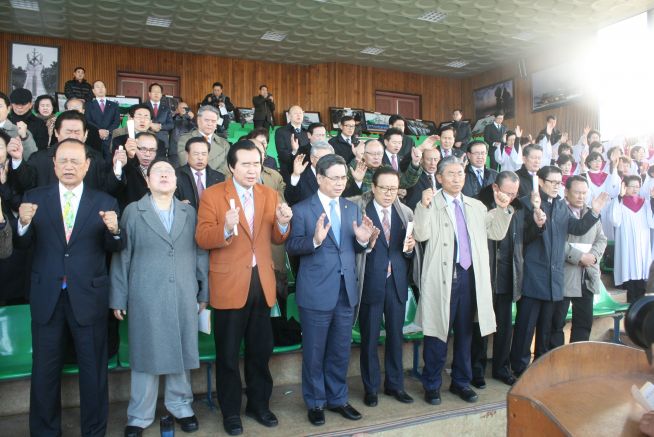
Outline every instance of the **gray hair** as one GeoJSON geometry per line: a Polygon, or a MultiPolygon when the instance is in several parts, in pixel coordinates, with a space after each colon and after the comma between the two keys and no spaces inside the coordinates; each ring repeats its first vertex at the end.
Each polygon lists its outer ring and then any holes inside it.
{"type": "Polygon", "coordinates": [[[321,140],[313,144],[311,144],[310,155],[312,156],[316,156],[319,151],[323,151],[325,150],[329,151],[329,154],[333,154],[335,153],[333,148],[332,145],[325,141],[321,140]]]}
{"type": "Polygon", "coordinates": [[[74,97],[67,100],[66,101],[64,105],[64,109],[67,110],[69,109],[69,105],[74,101],[78,101],[82,103],[82,109],[86,108],[85,107],[85,100],[81,98],[74,97]]]}
{"type": "Polygon", "coordinates": [[[501,171],[497,176],[495,182],[498,186],[501,186],[504,181],[508,180],[512,182],[519,182],[519,177],[515,172],[506,170],[508,171],[501,171]]]}
{"type": "Polygon", "coordinates": [[[438,162],[437,169],[437,174],[442,174],[444,171],[446,166],[457,164],[461,166],[461,167],[465,167],[465,166],[462,160],[456,157],[457,156],[450,155],[450,156],[443,158],[438,162]]]}
{"type": "Polygon", "coordinates": [[[316,166],[316,173],[319,175],[325,176],[327,170],[333,166],[338,165],[342,165],[345,169],[346,173],[348,168],[344,158],[339,155],[333,154],[328,154],[319,159],[316,166]]]}
{"type": "Polygon", "coordinates": [[[197,113],[198,117],[202,116],[203,113],[208,111],[213,113],[217,115],[218,119],[220,119],[221,118],[219,110],[213,106],[209,105],[204,105],[199,108],[199,109],[197,113]]]}

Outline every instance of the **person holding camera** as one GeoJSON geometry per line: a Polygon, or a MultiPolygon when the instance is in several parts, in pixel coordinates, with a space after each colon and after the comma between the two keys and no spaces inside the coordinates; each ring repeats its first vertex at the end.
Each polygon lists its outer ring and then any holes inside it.
{"type": "Polygon", "coordinates": [[[171,141],[173,144],[177,144],[180,137],[196,128],[195,115],[190,109],[190,108],[186,102],[180,101],[173,116],[173,123],[174,125],[172,133],[171,141]]]}
{"type": "Polygon", "coordinates": [[[218,109],[223,120],[223,124],[216,129],[218,133],[226,132],[230,121],[234,119],[235,108],[230,99],[230,98],[223,93],[223,84],[220,82],[214,82],[212,86],[212,93],[206,95],[201,104],[201,106],[208,105],[212,106],[218,109]]]}
{"type": "Polygon", "coordinates": [[[259,95],[253,97],[252,101],[254,106],[254,127],[256,128],[261,127],[269,129],[273,124],[273,115],[275,108],[274,100],[266,85],[261,85],[259,88],[259,95]]]}

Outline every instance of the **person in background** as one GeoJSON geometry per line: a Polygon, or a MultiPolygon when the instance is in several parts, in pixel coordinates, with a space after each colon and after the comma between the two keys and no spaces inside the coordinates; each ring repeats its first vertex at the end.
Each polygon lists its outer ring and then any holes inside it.
{"type": "Polygon", "coordinates": [[[85,78],[85,71],[84,67],[78,66],[73,71],[73,79],[66,81],[64,88],[64,93],[67,99],[75,98],[79,98],[86,102],[90,102],[94,96],[91,85],[89,83],[85,78]]]}
{"type": "Polygon", "coordinates": [[[209,165],[214,169],[226,175],[228,171],[226,159],[230,145],[228,141],[216,134],[216,127],[218,126],[220,118],[219,111],[212,106],[200,106],[196,120],[198,129],[194,129],[187,133],[180,136],[176,146],[180,165],[186,164],[187,158],[185,147],[186,142],[192,137],[203,137],[211,146],[209,152],[209,165]]]}
{"type": "Polygon", "coordinates": [[[465,150],[465,147],[472,138],[472,134],[470,124],[469,122],[462,120],[463,114],[463,110],[456,108],[452,113],[452,125],[455,129],[456,133],[454,147],[459,148],[465,150]]]}
{"type": "Polygon", "coordinates": [[[506,134],[506,141],[501,143],[500,147],[497,148],[494,153],[494,158],[502,171],[517,171],[522,165],[522,154],[520,148],[520,139],[522,135],[522,129],[517,125],[515,131],[509,130],[506,134]]]}
{"type": "Polygon", "coordinates": [[[119,108],[117,103],[106,98],[107,91],[104,82],[100,80],[96,80],[93,84],[93,93],[95,98],[87,102],[85,108],[85,115],[87,123],[98,129],[98,132],[103,143],[103,155],[106,159],[114,152],[110,148],[112,141],[112,133],[120,124],[121,119],[119,108]]]}
{"type": "Polygon", "coordinates": [[[193,137],[188,140],[185,148],[188,158],[188,163],[176,169],[177,183],[177,189],[175,194],[178,199],[191,205],[197,213],[202,195],[207,188],[225,180],[225,176],[220,172],[208,166],[209,145],[206,140],[200,137],[193,137]]]}
{"type": "Polygon", "coordinates": [[[8,134],[13,143],[20,144],[23,150],[24,159],[28,159],[31,155],[33,153],[37,151],[37,147],[33,137],[29,131],[27,125],[24,121],[18,121],[17,124],[12,123],[8,118],[10,109],[10,98],[5,94],[0,91],[0,130],[2,130],[8,134]]]}
{"type": "Polygon", "coordinates": [[[263,167],[278,171],[279,169],[277,164],[277,160],[273,157],[267,154],[269,134],[269,130],[264,128],[256,128],[249,133],[244,139],[251,139],[255,140],[260,143],[263,149],[263,167]]]}
{"type": "Polygon", "coordinates": [[[499,111],[494,114],[494,119],[493,123],[486,125],[483,134],[484,140],[489,146],[488,152],[491,158],[490,168],[497,170],[498,163],[495,160],[495,152],[505,140],[504,139],[507,129],[503,124],[504,116],[504,112],[499,111]]]}
{"type": "Polygon", "coordinates": [[[34,104],[35,111],[35,115],[42,120],[43,120],[48,131],[48,144],[51,143],[56,117],[56,103],[53,97],[47,94],[45,95],[38,96],[34,104]]]}
{"type": "Polygon", "coordinates": [[[258,95],[253,97],[252,101],[254,108],[254,128],[261,127],[269,129],[273,126],[274,120],[274,114],[275,106],[274,99],[271,93],[269,93],[267,85],[260,85],[258,95]]]}
{"type": "Polygon", "coordinates": [[[163,90],[161,85],[157,83],[152,83],[148,89],[148,99],[145,104],[151,111],[152,116],[150,126],[150,130],[155,133],[157,138],[165,145],[166,151],[165,155],[174,167],[179,166],[177,154],[176,144],[170,144],[170,136],[174,126],[172,118],[173,114],[172,110],[167,103],[162,100],[163,94],[163,90]]]}
{"type": "Polygon", "coordinates": [[[31,133],[38,150],[46,149],[49,145],[48,140],[48,130],[44,121],[34,115],[32,111],[33,107],[32,98],[32,94],[29,90],[22,88],[16,88],[10,93],[11,111],[8,117],[9,121],[18,127],[20,127],[18,123],[21,122],[26,123],[27,129],[31,133]]]}
{"type": "Polygon", "coordinates": [[[180,101],[173,116],[173,121],[174,127],[171,136],[171,144],[177,145],[180,137],[196,128],[195,115],[190,109],[187,103],[183,101],[180,101]]]}
{"type": "Polygon", "coordinates": [[[214,107],[219,110],[223,123],[222,125],[218,127],[218,132],[222,133],[226,133],[230,122],[234,120],[235,112],[236,108],[231,101],[230,97],[224,94],[224,85],[220,82],[214,82],[212,86],[212,92],[206,95],[199,106],[209,105],[214,107]]]}
{"type": "Polygon", "coordinates": [[[2,210],[2,200],[0,196],[0,259],[5,259],[11,256],[13,250],[12,237],[12,230],[11,225],[9,225],[6,219],[2,210]]]}

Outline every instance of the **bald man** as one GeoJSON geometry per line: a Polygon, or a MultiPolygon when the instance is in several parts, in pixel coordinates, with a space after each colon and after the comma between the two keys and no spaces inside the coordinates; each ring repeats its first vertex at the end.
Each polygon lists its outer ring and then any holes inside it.
{"type": "Polygon", "coordinates": [[[306,130],[302,126],[304,115],[303,109],[299,105],[295,105],[288,109],[288,117],[289,121],[287,125],[278,129],[275,133],[275,141],[280,169],[282,175],[286,184],[288,185],[290,176],[293,171],[293,162],[298,153],[305,155],[307,162],[309,157],[310,143],[306,130]]]}

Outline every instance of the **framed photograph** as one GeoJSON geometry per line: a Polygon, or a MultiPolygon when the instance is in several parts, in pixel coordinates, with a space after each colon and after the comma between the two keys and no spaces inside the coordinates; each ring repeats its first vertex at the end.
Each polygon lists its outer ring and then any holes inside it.
{"type": "Polygon", "coordinates": [[[254,121],[254,108],[238,107],[237,109],[236,107],[238,114],[239,112],[239,117],[238,121],[243,125],[249,123],[253,123],[254,121]]]}
{"type": "Polygon", "coordinates": [[[119,114],[124,115],[128,113],[131,106],[141,103],[141,98],[137,96],[123,96],[107,95],[106,99],[114,102],[118,104],[119,108],[119,114]]]}
{"type": "Polygon", "coordinates": [[[561,65],[536,72],[531,75],[532,99],[532,111],[535,112],[550,109],[567,104],[583,95],[584,82],[574,74],[578,70],[573,63],[566,63],[561,65]]]}
{"type": "Polygon", "coordinates": [[[391,116],[390,114],[386,114],[375,112],[364,112],[364,120],[365,126],[362,130],[373,133],[383,133],[390,127],[389,120],[391,116]]]}
{"type": "Polygon", "coordinates": [[[414,119],[406,119],[407,126],[406,127],[410,135],[421,136],[427,136],[437,134],[438,132],[435,122],[426,120],[414,119]]]}
{"type": "Polygon", "coordinates": [[[57,91],[59,80],[59,48],[55,46],[47,46],[12,42],[10,53],[10,79],[9,81],[11,90],[19,88],[25,88],[31,91],[34,99],[41,95],[47,94],[54,96],[57,91]]]}
{"type": "Polygon", "coordinates": [[[64,93],[60,92],[55,92],[55,99],[57,103],[58,107],[59,108],[55,108],[60,112],[65,110],[65,104],[68,99],[66,97],[64,93]]]}
{"type": "Polygon", "coordinates": [[[504,81],[496,83],[474,90],[473,94],[475,115],[475,119],[478,120],[494,114],[501,111],[504,112],[504,118],[509,119],[515,117],[514,79],[509,79],[504,81]]]}
{"type": "MultiPolygon", "coordinates": [[[[313,123],[317,123],[321,122],[320,112],[304,111],[304,117],[302,123],[302,128],[307,129],[309,125],[313,123]]],[[[288,124],[290,121],[288,110],[285,111],[286,123],[288,124]]]]}
{"type": "Polygon", "coordinates": [[[364,120],[364,110],[355,108],[333,107],[329,107],[330,114],[330,118],[331,130],[335,130],[339,129],[340,120],[344,116],[354,116],[355,120],[360,122],[364,120]]]}

